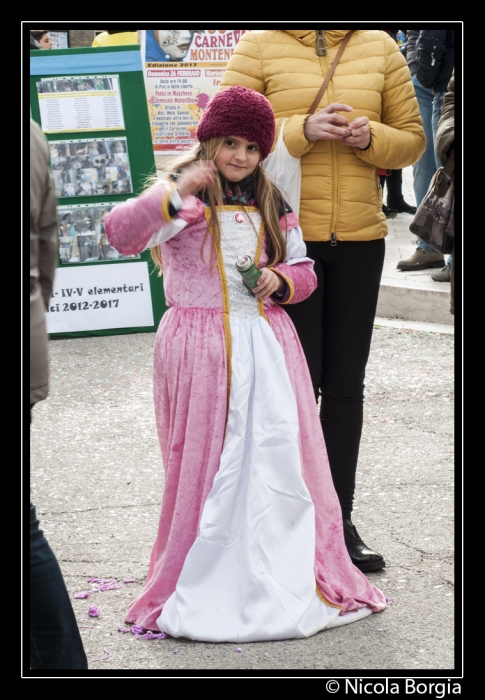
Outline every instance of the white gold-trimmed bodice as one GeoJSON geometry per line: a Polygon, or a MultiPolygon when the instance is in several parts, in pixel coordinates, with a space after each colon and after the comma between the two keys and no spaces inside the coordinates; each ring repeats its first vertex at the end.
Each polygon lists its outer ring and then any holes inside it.
{"type": "Polygon", "coordinates": [[[228,290],[230,309],[230,314],[248,321],[259,316],[258,301],[243,282],[242,278],[235,265],[237,258],[241,255],[250,255],[253,261],[257,250],[261,221],[261,216],[259,212],[230,209],[220,211],[221,235],[221,249],[228,290]]]}

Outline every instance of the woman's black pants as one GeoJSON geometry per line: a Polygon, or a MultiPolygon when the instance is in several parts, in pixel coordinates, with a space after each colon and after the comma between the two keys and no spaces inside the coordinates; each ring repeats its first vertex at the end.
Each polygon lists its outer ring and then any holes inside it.
{"type": "Polygon", "coordinates": [[[385,250],[385,240],[339,242],[334,246],[329,242],[306,242],[308,257],[314,260],[318,286],[311,296],[301,303],[284,307],[296,327],[308,364],[316,399],[321,396],[320,416],[335,488],[339,498],[344,519],[351,517],[355,485],[355,477],[362,430],[365,368],[369,355],[385,250]]]}

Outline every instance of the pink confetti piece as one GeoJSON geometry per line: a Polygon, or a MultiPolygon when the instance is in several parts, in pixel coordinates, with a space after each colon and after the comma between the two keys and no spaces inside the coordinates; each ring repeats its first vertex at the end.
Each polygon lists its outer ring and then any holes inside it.
{"type": "Polygon", "coordinates": [[[88,580],[88,583],[101,583],[102,581],[103,580],[98,578],[94,577],[88,580]]]}
{"type": "Polygon", "coordinates": [[[84,591],[74,595],[74,598],[79,599],[85,599],[89,597],[92,591],[84,591]]]}
{"type": "Polygon", "coordinates": [[[241,653],[242,653],[243,649],[241,647],[237,647],[236,650],[236,652],[241,653]]]}
{"type": "Polygon", "coordinates": [[[139,635],[145,634],[147,630],[143,627],[141,626],[133,625],[131,628],[131,632],[136,635],[141,634],[139,635]]]}
{"type": "Polygon", "coordinates": [[[178,654],[179,653],[179,649],[174,649],[173,652],[174,654],[178,654]]]}
{"type": "Polygon", "coordinates": [[[158,633],[155,633],[150,630],[149,630],[143,635],[137,635],[137,638],[152,639],[166,639],[168,636],[168,634],[162,632],[158,633]]]}
{"type": "Polygon", "coordinates": [[[91,606],[88,611],[89,616],[94,617],[99,617],[99,609],[95,606],[91,606]]]}
{"type": "Polygon", "coordinates": [[[386,597],[386,602],[394,601],[395,600],[394,598],[390,598],[386,597]]]}
{"type": "Polygon", "coordinates": [[[128,584],[126,583],[131,583],[135,582],[135,579],[131,579],[125,578],[123,579],[123,583],[128,584]]]}
{"type": "Polygon", "coordinates": [[[131,628],[126,628],[118,627],[118,632],[123,633],[128,633],[132,631],[131,628]]]}
{"type": "Polygon", "coordinates": [[[88,661],[88,664],[90,664],[110,658],[111,654],[105,647],[104,650],[105,651],[107,655],[103,657],[98,658],[91,660],[88,661]]]}
{"type": "Polygon", "coordinates": [[[119,584],[108,582],[106,583],[100,584],[96,590],[99,591],[113,590],[120,589],[122,586],[119,584]]]}

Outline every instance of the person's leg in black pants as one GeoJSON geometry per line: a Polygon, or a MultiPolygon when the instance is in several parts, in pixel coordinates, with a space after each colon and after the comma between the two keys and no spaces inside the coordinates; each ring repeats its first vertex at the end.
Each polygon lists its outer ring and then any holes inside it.
{"type": "Polygon", "coordinates": [[[285,307],[296,328],[308,362],[316,398],[321,395],[320,415],[334,484],[341,504],[347,545],[354,563],[363,571],[380,570],[385,564],[383,558],[365,546],[351,522],[356,470],[362,429],[365,369],[369,354],[386,243],[382,239],[368,242],[339,242],[334,247],[328,242],[307,242],[307,255],[314,260],[318,283],[317,289],[305,302],[285,307]]]}
{"type": "Polygon", "coordinates": [[[411,214],[416,214],[416,206],[408,204],[404,199],[402,188],[402,169],[390,170],[390,176],[386,177],[387,193],[387,207],[398,212],[403,212],[411,214]]]}
{"type": "Polygon", "coordinates": [[[45,538],[35,514],[35,507],[30,503],[30,669],[87,669],[88,665],[77,623],[57,559],[45,538]]]}
{"type": "Polygon", "coordinates": [[[30,669],[87,669],[88,665],[76,619],[60,568],[54,554],[45,538],[37,520],[34,506],[30,503],[30,669]]]}
{"type": "MultiPolygon", "coordinates": [[[[88,664],[78,626],[66,586],[58,562],[39,525],[34,506],[30,502],[30,669],[88,669],[88,664]]],[[[30,404],[30,423],[32,423],[32,409],[35,404],[30,404]]]]}

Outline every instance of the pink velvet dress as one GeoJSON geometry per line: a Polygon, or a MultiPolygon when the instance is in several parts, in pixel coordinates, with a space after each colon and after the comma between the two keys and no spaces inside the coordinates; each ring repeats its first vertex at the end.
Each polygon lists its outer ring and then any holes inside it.
{"type": "Polygon", "coordinates": [[[150,246],[161,245],[164,287],[168,308],[159,326],[154,347],[154,403],[165,476],[161,513],[145,586],[127,612],[126,620],[149,629],[203,641],[237,642],[306,637],[324,629],[352,622],[386,607],[385,597],[352,563],[345,546],[340,506],[333,486],[323,436],[306,361],[295,330],[282,305],[303,300],[315,289],[316,279],[294,214],[288,215],[288,257],[272,269],[286,280],[286,293],[279,302],[271,297],[262,304],[247,290],[234,266],[240,254],[250,254],[259,268],[267,265],[266,236],[257,207],[226,206],[221,209],[221,250],[216,257],[207,228],[210,223],[209,209],[198,199],[189,195],[173,220],[163,218],[161,203],[169,185],[161,181],[142,195],[118,205],[106,216],[105,227],[110,244],[124,254],[135,254],[150,246]]]}

